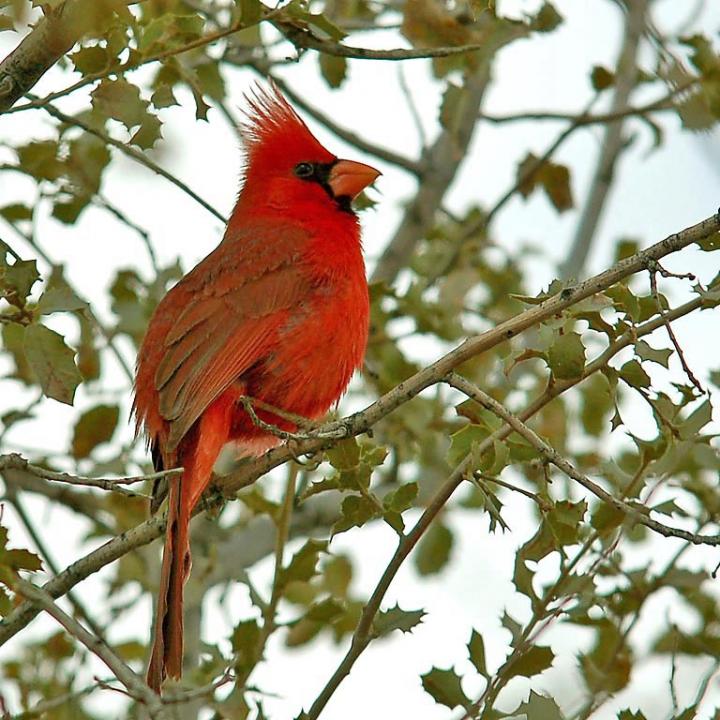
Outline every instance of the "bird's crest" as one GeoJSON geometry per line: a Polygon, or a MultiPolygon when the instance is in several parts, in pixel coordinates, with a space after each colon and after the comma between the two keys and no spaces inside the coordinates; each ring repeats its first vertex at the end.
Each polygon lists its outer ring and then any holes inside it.
{"type": "Polygon", "coordinates": [[[271,83],[268,89],[258,84],[245,96],[247,107],[245,118],[240,127],[244,139],[248,171],[261,168],[257,166],[274,167],[304,161],[315,161],[328,162],[333,160],[334,156],[326,150],[312,134],[306,124],[288,102],[275,84],[271,83]]]}

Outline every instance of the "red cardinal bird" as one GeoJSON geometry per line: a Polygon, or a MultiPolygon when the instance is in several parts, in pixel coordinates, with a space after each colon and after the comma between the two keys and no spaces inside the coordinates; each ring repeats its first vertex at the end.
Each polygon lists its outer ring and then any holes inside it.
{"type": "MultiPolygon", "coordinates": [[[[144,427],[157,469],[183,466],[182,478],[169,483],[167,527],[155,621],[154,640],[146,681],[157,692],[166,676],[181,677],[183,648],[183,588],[190,569],[189,524],[192,510],[208,484],[218,455],[225,444],[233,440],[243,455],[257,454],[278,443],[277,438],[254,423],[239,399],[245,396],[303,418],[318,419],[340,398],[354,371],[362,363],[368,332],[368,295],[358,221],[350,202],[380,174],[362,163],[339,159],[322,146],[276,88],[247,97],[249,108],[243,128],[246,144],[244,181],[221,244],[170,290],[155,310],[138,356],[134,408],[138,428],[144,427]]],[[[291,431],[295,426],[285,418],[259,408],[256,415],[266,422],[291,431]]]]}

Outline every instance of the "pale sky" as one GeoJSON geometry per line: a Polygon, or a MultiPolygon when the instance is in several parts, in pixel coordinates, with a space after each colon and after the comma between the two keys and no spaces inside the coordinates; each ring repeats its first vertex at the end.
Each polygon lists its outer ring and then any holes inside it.
{"type": "MultiPolygon", "coordinates": [[[[410,562],[400,571],[382,607],[424,608],[429,614],[412,635],[396,635],[367,649],[322,716],[347,720],[399,717],[445,720],[456,715],[436,704],[420,687],[419,675],[434,666],[469,671],[465,647],[473,627],[485,636],[489,668],[500,665],[508,637],[498,622],[504,608],[520,620],[529,616],[528,602],[511,585],[514,550],[536,530],[527,502],[505,496],[512,533],[488,534],[486,517],[459,511],[450,516],[457,536],[451,564],[436,578],[419,580],[410,562]]],[[[720,200],[720,134],[679,134],[676,116],[664,115],[665,145],[652,153],[652,137],[644,125],[633,121],[626,130],[636,138],[619,166],[620,179],[608,203],[589,263],[593,273],[609,265],[617,238],[637,237],[645,247],[714,213],[720,200]]],[[[552,34],[515,43],[500,54],[486,111],[501,114],[525,110],[579,111],[592,94],[587,74],[594,63],[613,67],[619,42],[619,12],[608,0],[556,0],[567,22],[552,34]]],[[[399,86],[397,64],[350,61],[350,82],[339,92],[329,90],[317,74],[317,56],[312,53],[282,74],[307,101],[371,141],[413,156],[420,144],[399,86]]],[[[104,179],[102,192],[150,233],[161,264],[179,257],[187,271],[221,239],[221,224],[172,185],[114,152],[113,168],[104,179]]],[[[190,94],[177,92],[182,106],[162,111],[165,141],[153,157],[226,215],[234,202],[241,159],[236,137],[216,110],[209,111],[209,123],[196,122],[190,94]]],[[[140,239],[96,209],[88,209],[76,226],[63,226],[41,213],[38,240],[54,261],[64,263],[70,280],[103,317],[108,317],[106,290],[118,267],[135,267],[147,275],[150,267],[140,239]]],[[[524,123],[498,127],[482,123],[446,204],[458,212],[477,202],[490,206],[512,183],[517,163],[529,150],[541,154],[563,126],[524,123]]],[[[540,292],[555,276],[554,262],[563,260],[576,223],[576,211],[559,216],[542,195],[512,199],[493,224],[493,239],[504,246],[541,245],[549,257],[528,259],[530,292],[540,292]]],[[[294,717],[313,700],[346,650],[323,636],[308,649],[286,650],[275,637],[266,666],[254,676],[255,685],[283,693],[264,702],[267,715],[274,718],[294,717]]],[[[398,223],[403,204],[415,192],[412,177],[346,145],[310,119],[308,124],[335,154],[372,163],[382,170],[377,208],[362,217],[369,268],[398,223]]],[[[561,624],[542,637],[558,654],[554,666],[538,678],[514,680],[501,706],[510,711],[532,688],[554,692],[568,713],[578,709],[583,699],[573,655],[590,644],[592,634],[561,624]]],[[[332,540],[331,550],[351,553],[356,564],[355,588],[370,593],[395,547],[395,535],[386,525],[377,524],[348,532],[332,540]]],[[[4,452],[66,449],[77,410],[48,401],[36,422],[22,424],[8,434],[4,452]]],[[[643,664],[628,688],[593,717],[610,720],[620,707],[640,707],[650,720],[666,717],[669,710],[656,688],[666,685],[671,665],[665,660],[643,664]]],[[[51,546],[63,567],[98,544],[83,539],[83,529],[71,514],[29,497],[26,503],[41,524],[64,538],[51,546]]],[[[684,319],[675,329],[692,368],[702,378],[717,365],[717,353],[708,353],[708,326],[719,319],[706,313],[684,319]]],[[[573,168],[573,191],[578,204],[583,200],[602,131],[597,128],[576,133],[556,157],[573,168]]],[[[429,137],[435,135],[440,88],[423,60],[401,65],[429,137]]],[[[7,116],[0,126],[0,140],[7,142],[44,137],[52,124],[37,111],[7,116]]],[[[113,631],[110,641],[148,637],[151,600],[146,597],[113,631]]],[[[651,602],[633,638],[652,632],[653,617],[691,623],[668,592],[651,602]]],[[[718,273],[718,258],[690,249],[665,264],[670,269],[695,272],[704,281],[718,273]]],[[[694,2],[657,0],[652,13],[661,30],[693,15],[694,2]]],[[[693,697],[703,662],[684,658],[678,665],[677,687],[681,708],[693,697]]],[[[27,197],[28,183],[16,174],[0,174],[0,203],[5,204],[27,197]]],[[[236,70],[226,74],[232,107],[239,107],[254,75],[236,70]]],[[[111,567],[76,588],[89,607],[97,607],[103,583],[114,572],[111,567]]],[[[0,651],[5,658],[21,644],[56,629],[44,616],[0,651]]],[[[391,48],[405,43],[393,30],[380,35],[354,34],[350,44],[391,48]]],[[[12,383],[0,380],[0,413],[33,396],[12,383]]],[[[711,1],[692,21],[694,29],[720,27],[720,5],[711,1]]],[[[41,95],[68,84],[69,74],[53,68],[33,91],[41,95]]],[[[623,416],[639,436],[649,419],[645,406],[631,405],[623,416]]],[[[712,569],[717,558],[704,549],[693,549],[686,557],[687,566],[712,569]]],[[[650,562],[659,564],[678,547],[673,540],[655,540],[650,562]]],[[[31,546],[10,509],[5,510],[13,546],[31,546]]],[[[130,404],[124,377],[109,359],[111,386],[119,391],[125,408],[130,404]]],[[[229,633],[220,616],[206,622],[205,636],[210,642],[229,633]]],[[[408,348],[418,357],[432,361],[441,349],[416,340],[408,348]]],[[[230,605],[233,622],[247,616],[248,604],[239,590],[230,605]]],[[[500,11],[511,15],[538,7],[539,2],[502,2],[500,11]]],[[[251,571],[261,588],[271,577],[271,562],[266,559],[251,571]]],[[[682,283],[668,281],[662,288],[674,302],[683,302],[682,283]]],[[[107,693],[96,693],[93,706],[106,711],[118,699],[107,693]]],[[[33,254],[4,226],[0,232],[27,259],[33,254]]],[[[0,33],[0,55],[4,56],[18,41],[14,33],[0,33]]],[[[80,93],[58,106],[67,111],[84,106],[88,98],[80,93]]],[[[98,401],[79,389],[76,406],[81,410],[98,401]]],[[[55,315],[48,324],[61,330],[74,328],[73,323],[55,315]]],[[[639,103],[657,97],[663,92],[656,88],[636,94],[639,103]]],[[[471,697],[482,689],[467,682],[463,687],[471,697]]],[[[107,678],[105,667],[97,663],[94,673],[107,678]]],[[[645,546],[636,565],[648,563],[645,546]]],[[[668,384],[677,374],[663,375],[659,382],[668,384]]],[[[125,343],[126,358],[134,363],[132,349],[125,343]]],[[[11,156],[0,146],[0,163],[11,156]]],[[[667,337],[657,334],[657,342],[667,346],[667,337]]],[[[718,685],[709,692],[720,702],[718,685]]],[[[710,717],[710,702],[699,720],[710,717]]]]}

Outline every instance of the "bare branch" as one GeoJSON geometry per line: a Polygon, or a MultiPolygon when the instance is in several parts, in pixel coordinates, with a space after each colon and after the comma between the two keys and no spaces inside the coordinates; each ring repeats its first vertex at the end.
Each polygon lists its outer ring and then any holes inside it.
{"type": "Polygon", "coordinates": [[[145,475],[111,479],[76,476],[61,472],[52,471],[30,463],[27,459],[16,453],[0,455],[0,473],[9,470],[18,470],[26,472],[43,479],[74,485],[99,488],[104,490],[120,492],[133,497],[140,494],[127,490],[122,486],[135,484],[147,481],[152,481],[171,476],[182,474],[184,468],[175,468],[145,475]]]}
{"type": "Polygon", "coordinates": [[[287,97],[295,104],[341,139],[362,151],[367,153],[416,175],[421,172],[421,166],[413,160],[391,150],[374,144],[367,141],[355,133],[339,125],[331,117],[309,104],[280,78],[273,76],[273,80],[287,97]]]}
{"type": "Polygon", "coordinates": [[[14,586],[16,590],[51,615],[68,633],[76,638],[91,652],[104,662],[114,675],[125,687],[131,696],[145,705],[151,717],[160,720],[167,717],[159,696],[145,684],[145,682],[110,649],[103,639],[90,633],[77,621],[61,609],[46,591],[24,580],[18,579],[14,586]]]}
{"type": "Polygon", "coordinates": [[[481,50],[487,50],[487,44],[483,43],[429,48],[403,48],[382,50],[354,47],[327,40],[322,40],[316,37],[310,31],[277,20],[273,25],[299,50],[305,50],[309,49],[326,54],[341,57],[369,60],[401,61],[406,60],[435,58],[468,53],[481,50]]]}
{"type": "Polygon", "coordinates": [[[526,121],[568,121],[580,126],[609,123],[619,119],[642,116],[653,112],[670,110],[674,109],[673,99],[681,92],[696,84],[697,80],[693,80],[691,84],[686,84],[681,88],[675,88],[662,97],[646,104],[602,113],[596,113],[582,112],[577,114],[551,111],[528,111],[505,115],[481,114],[480,119],[495,124],[501,124],[526,121]]]}
{"type": "Polygon", "coordinates": [[[93,0],[67,0],[53,8],[49,8],[45,15],[22,41],[0,64],[0,113],[9,108],[23,95],[32,88],[47,70],[63,57],[82,36],[85,26],[83,18],[93,0]]]}
{"type": "Polygon", "coordinates": [[[95,683],[75,692],[70,692],[39,702],[29,709],[25,711],[12,716],[8,716],[8,720],[29,720],[43,716],[47,717],[50,712],[57,709],[65,707],[73,700],[77,700],[92,693],[100,687],[100,683],[95,683]]]}
{"type": "Polygon", "coordinates": [[[207,210],[225,225],[228,220],[216,209],[192,190],[184,183],[139,151],[127,144],[117,140],[108,134],[100,131],[79,118],[67,115],[49,103],[45,103],[41,106],[43,110],[65,123],[79,127],[88,133],[97,137],[107,144],[111,145],[150,170],[169,181],[207,210]]]}
{"type": "MultiPolygon", "coordinates": [[[[690,381],[701,394],[706,394],[706,391],[693,373],[688,364],[683,351],[676,337],[659,296],[658,291],[656,273],[660,272],[666,277],[672,274],[665,270],[656,261],[649,264],[649,270],[651,289],[651,293],[655,299],[658,311],[662,318],[669,337],[676,351],[684,372],[690,381]]],[[[690,279],[695,279],[693,275],[688,273],[681,276],[690,279]]]]}
{"type": "Polygon", "coordinates": [[[680,538],[694,544],[714,546],[720,545],[720,535],[701,535],[670,527],[650,518],[648,508],[639,509],[638,505],[633,505],[612,495],[577,469],[516,416],[511,413],[500,403],[469,381],[455,373],[451,373],[446,379],[446,383],[459,390],[495,414],[538,451],[547,462],[553,464],[570,478],[576,481],[603,501],[632,520],[666,537],[680,538]]]}
{"type": "MultiPolygon", "coordinates": [[[[720,216],[715,215],[617,263],[608,270],[572,288],[567,288],[551,298],[487,332],[469,339],[454,350],[394,388],[364,410],[341,420],[332,422],[309,432],[313,437],[298,442],[295,448],[278,447],[247,463],[239,471],[217,480],[217,486],[229,497],[273,468],[293,458],[296,454],[314,452],[333,445],[339,438],[364,433],[379,420],[426,388],[443,380],[445,376],[463,362],[511,338],[586,298],[647,267],[648,263],[708,237],[720,230],[720,216]]],[[[364,612],[353,645],[326,688],[313,706],[316,717],[370,640],[369,629],[386,591],[400,566],[437,514],[465,477],[469,466],[462,462],[440,488],[413,528],[402,540],[364,612]]],[[[164,532],[165,519],[154,518],[115,538],[76,562],[44,586],[45,591],[56,598],[91,574],[133,549],[149,543],[164,532]]],[[[26,601],[0,622],[0,645],[19,631],[38,613],[38,607],[26,601]]],[[[627,346],[639,333],[634,330],[613,343],[595,362],[588,365],[583,379],[607,362],[609,350],[627,346]]],[[[562,390],[554,388],[528,407],[519,417],[524,421],[562,390]]],[[[512,432],[512,428],[505,426],[488,437],[478,448],[482,453],[497,440],[502,440],[512,432]]],[[[672,318],[701,306],[703,300],[699,298],[667,314],[672,318]]],[[[663,318],[655,318],[641,327],[646,334],[663,325],[663,318]]],[[[221,501],[215,497],[205,504],[200,503],[194,514],[219,505],[221,501]]],[[[556,385],[565,390],[583,378],[556,385]]]]}
{"type": "Polygon", "coordinates": [[[459,169],[462,160],[472,139],[479,111],[490,79],[487,64],[483,63],[479,68],[466,76],[464,81],[462,109],[452,129],[444,128],[432,145],[423,151],[419,164],[422,169],[418,179],[418,191],[405,212],[401,222],[377,263],[370,281],[392,283],[401,269],[406,265],[417,245],[435,223],[435,215],[459,169]]]}
{"type": "MultiPolygon", "coordinates": [[[[623,116],[620,116],[605,127],[600,153],[583,211],[573,240],[568,258],[561,268],[562,278],[575,278],[581,275],[604,207],[610,190],[615,166],[624,145],[623,134],[623,116]]],[[[637,58],[640,41],[646,29],[646,16],[649,0],[636,0],[622,9],[626,13],[623,43],[617,65],[616,83],[610,110],[611,113],[618,113],[627,109],[629,98],[636,84],[638,75],[637,58]]]]}
{"type": "Polygon", "coordinates": [[[3,474],[7,485],[12,483],[15,489],[39,495],[71,510],[76,513],[85,517],[97,526],[99,530],[109,535],[113,534],[113,528],[101,519],[102,509],[99,496],[88,492],[78,492],[65,485],[55,484],[22,471],[14,470],[6,470],[3,474]]]}

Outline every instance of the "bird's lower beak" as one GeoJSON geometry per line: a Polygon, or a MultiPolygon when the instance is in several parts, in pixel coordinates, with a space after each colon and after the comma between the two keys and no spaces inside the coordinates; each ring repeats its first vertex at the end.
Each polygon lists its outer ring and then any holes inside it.
{"type": "Polygon", "coordinates": [[[354,198],[358,195],[368,186],[374,182],[381,173],[374,168],[360,162],[345,160],[339,160],[332,167],[329,174],[328,183],[335,197],[347,197],[354,198]]]}

